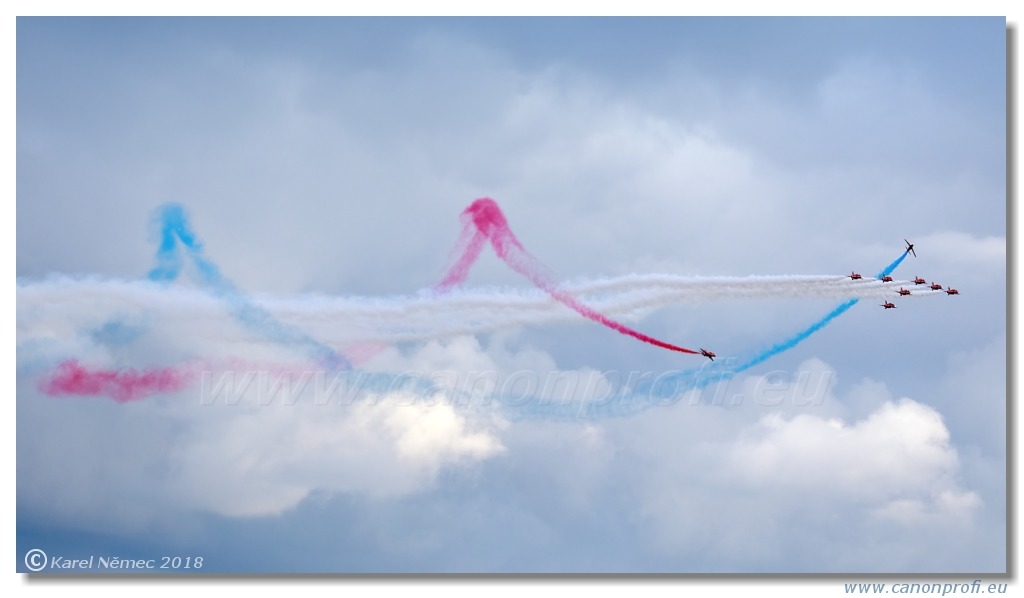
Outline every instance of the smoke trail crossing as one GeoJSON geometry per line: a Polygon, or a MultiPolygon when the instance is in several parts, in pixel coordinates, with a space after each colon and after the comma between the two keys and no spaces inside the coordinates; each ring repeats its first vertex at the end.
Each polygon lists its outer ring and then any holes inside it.
{"type": "MultiPolygon", "coordinates": [[[[157,211],[160,238],[154,267],[148,274],[148,283],[52,280],[23,289],[19,281],[19,323],[22,304],[37,317],[49,307],[60,313],[71,305],[89,311],[88,298],[107,298],[117,304],[165,301],[164,314],[186,303],[192,311],[206,304],[196,300],[203,296],[187,289],[168,290],[163,284],[179,277],[189,257],[208,296],[227,305],[234,318],[273,343],[298,349],[330,370],[349,369],[351,362],[331,348],[273,315],[295,321],[311,320],[322,335],[341,332],[336,342],[361,341],[366,359],[382,347],[366,343],[432,339],[456,334],[475,333],[503,326],[543,322],[566,318],[561,305],[594,321],[649,344],[684,353],[696,352],[652,338],[607,317],[605,313],[631,313],[682,301],[707,300],[729,297],[842,297],[848,299],[797,334],[752,355],[734,367],[723,368],[720,362],[659,377],[661,390],[646,382],[633,388],[629,405],[603,406],[607,414],[627,414],[647,407],[670,395],[725,380],[799,344],[855,305],[860,299],[890,292],[893,287],[877,281],[852,281],[845,276],[813,276],[689,278],[669,275],[636,275],[559,285],[545,267],[520,244],[494,200],[483,198],[475,201],[462,214],[464,227],[453,252],[455,263],[431,292],[391,301],[312,297],[305,303],[245,297],[203,253],[203,246],[191,228],[182,207],[171,203],[157,211]],[[509,267],[529,280],[543,293],[502,290],[458,290],[487,242],[509,267]],[[350,330],[355,322],[364,322],[365,329],[350,330]]],[[[108,396],[121,403],[157,393],[180,391],[195,381],[195,364],[140,370],[89,370],[74,360],[66,360],[39,382],[39,388],[48,395],[108,396]]],[[[892,273],[906,257],[906,251],[878,274],[879,279],[892,273]]],[[[46,320],[39,322],[40,330],[49,330],[46,320]]]]}
{"type": "MultiPolygon", "coordinates": [[[[406,296],[374,297],[307,295],[276,296],[256,294],[246,296],[249,302],[292,328],[316,330],[319,341],[330,346],[345,347],[345,355],[355,363],[363,362],[351,343],[389,343],[438,339],[464,334],[474,334],[523,325],[540,325],[576,319],[580,316],[537,288],[456,288],[442,295],[430,290],[406,296]]],[[[44,281],[18,284],[19,325],[25,334],[46,334],[46,330],[67,325],[69,317],[84,324],[95,320],[96,314],[109,313],[138,322],[160,315],[156,323],[162,331],[190,330],[190,337],[214,343],[243,342],[254,345],[258,340],[219,316],[224,312],[223,298],[200,288],[166,285],[145,280],[129,281],[51,277],[44,281]]],[[[911,281],[883,283],[874,279],[853,281],[844,276],[687,277],[659,274],[633,275],[565,283],[560,288],[596,310],[617,318],[638,318],[665,306],[725,300],[749,301],[764,298],[809,298],[841,300],[890,297],[897,284],[913,285],[911,281]]],[[[945,295],[942,291],[917,289],[901,302],[945,295]]],[[[268,343],[281,344],[261,334],[268,343]]]]}
{"type": "Polygon", "coordinates": [[[200,276],[201,281],[209,291],[222,298],[238,321],[267,338],[279,343],[297,347],[324,366],[333,369],[348,368],[352,365],[344,356],[298,329],[288,326],[273,318],[270,313],[249,301],[233,284],[222,275],[216,265],[204,256],[202,244],[191,229],[184,209],[178,204],[166,204],[159,209],[160,241],[156,256],[156,266],[147,274],[150,281],[164,282],[176,279],[182,270],[183,262],[181,246],[186,250],[200,276]]]}
{"type": "MultiPolygon", "coordinates": [[[[674,393],[694,389],[702,389],[713,383],[724,381],[800,344],[858,303],[860,299],[854,298],[841,303],[821,318],[796,334],[761,351],[735,366],[721,370],[701,368],[682,371],[666,377],[661,381],[664,386],[673,388],[674,393]]],[[[638,384],[637,393],[652,398],[664,398],[652,384],[638,384]]],[[[906,259],[906,251],[881,271],[876,278],[889,275],[906,259]]]]}
{"type": "Polygon", "coordinates": [[[670,350],[690,354],[699,354],[696,351],[662,341],[633,329],[600,313],[559,288],[554,279],[540,262],[522,246],[511,230],[504,215],[495,201],[489,198],[480,198],[473,202],[462,214],[465,230],[475,226],[475,232],[469,239],[462,254],[435,289],[443,292],[464,281],[471,267],[479,256],[485,241],[489,240],[496,254],[511,268],[531,281],[534,285],[548,293],[551,297],[585,317],[623,334],[649,344],[670,350]]]}
{"type": "MultiPolygon", "coordinates": [[[[789,350],[805,340],[858,303],[860,299],[854,298],[839,305],[817,321],[804,330],[784,341],[775,345],[736,367],[734,372],[738,373],[750,368],[784,351],[789,350]]],[[[906,251],[880,272],[876,277],[880,279],[884,276],[890,275],[902,262],[906,257],[906,251]]]]}
{"type": "MultiPolygon", "coordinates": [[[[820,319],[790,338],[774,345],[737,366],[734,370],[735,374],[744,371],[770,358],[794,347],[808,338],[858,303],[860,299],[854,298],[840,304],[820,319]]],[[[884,276],[890,275],[902,262],[906,258],[907,252],[905,252],[883,269],[876,277],[880,279],[884,276]]]]}

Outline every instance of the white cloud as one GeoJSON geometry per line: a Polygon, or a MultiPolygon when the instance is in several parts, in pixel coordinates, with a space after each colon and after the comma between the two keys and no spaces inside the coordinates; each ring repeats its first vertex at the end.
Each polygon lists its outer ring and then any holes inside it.
{"type": "Polygon", "coordinates": [[[316,382],[290,396],[286,390],[275,396],[265,380],[224,390],[215,400],[200,398],[203,389],[149,398],[139,403],[116,405],[103,398],[47,397],[33,391],[27,379],[19,388],[19,411],[26,436],[19,444],[20,500],[49,519],[70,521],[74,527],[112,529],[140,527],[178,518],[184,512],[210,512],[230,516],[270,516],[289,510],[313,493],[345,493],[369,497],[400,496],[428,491],[444,469],[472,467],[505,451],[498,434],[505,424],[486,412],[476,413],[448,404],[445,397],[415,396],[405,392],[340,394],[318,401],[316,382]]]}
{"type": "Polygon", "coordinates": [[[961,231],[938,231],[915,240],[915,245],[919,248],[924,248],[927,256],[938,261],[940,267],[976,270],[987,276],[998,275],[1005,272],[1006,256],[1006,237],[972,235],[961,231]]]}
{"type": "Polygon", "coordinates": [[[427,490],[444,467],[468,465],[485,460],[505,450],[488,426],[472,421],[448,404],[429,404],[432,399],[400,394],[384,396],[363,396],[350,406],[297,403],[293,405],[240,405],[216,407],[223,413],[209,413],[210,408],[200,409],[191,423],[192,430],[172,452],[169,465],[178,473],[169,481],[183,501],[194,508],[232,516],[247,515],[273,515],[294,507],[311,492],[352,493],[375,497],[396,496],[427,490]]]}
{"type": "MultiPolygon", "coordinates": [[[[21,500],[32,501],[35,511],[82,526],[145,526],[179,517],[182,512],[215,513],[232,517],[262,517],[280,515],[314,495],[350,494],[375,501],[432,492],[442,472],[486,471],[513,479],[517,494],[502,498],[501,507],[535,521],[556,538],[582,511],[615,509],[608,517],[640,535],[660,555],[684,556],[701,566],[772,569],[783,562],[818,562],[818,550],[798,546],[806,536],[827,547],[833,540],[815,531],[822,526],[897,525],[910,529],[957,530],[970,536],[976,513],[987,508],[980,495],[960,483],[960,459],[938,410],[908,398],[894,400],[885,383],[859,381],[842,397],[835,395],[837,377],[832,367],[818,359],[808,360],[793,371],[737,377],[724,388],[702,392],[703,403],[684,400],[627,417],[553,422],[541,411],[510,409],[511,422],[491,410],[453,404],[470,366],[494,373],[492,386],[472,388],[480,399],[517,372],[530,371],[537,379],[536,398],[546,398],[542,380],[573,375],[578,383],[601,374],[588,369],[562,370],[549,354],[524,344],[514,333],[505,333],[484,344],[470,336],[381,352],[371,364],[385,371],[457,374],[455,378],[433,377],[440,387],[428,392],[368,384],[354,395],[319,396],[315,385],[270,401],[258,384],[232,400],[204,401],[193,392],[117,406],[100,399],[50,399],[31,392],[19,392],[19,414],[33,436],[19,446],[21,500]],[[50,445],[75,453],[75,462],[51,459],[50,445]],[[68,430],[106,429],[104,442],[68,430]],[[117,519],[127,503],[136,510],[128,523],[117,519]],[[69,491],[45,495],[75,479],[69,491]],[[113,416],[120,422],[114,429],[104,424],[113,416]],[[90,476],[79,475],[85,462],[90,476]]],[[[845,547],[851,563],[871,563],[863,543],[845,547]]],[[[578,402],[591,396],[576,387],[568,395],[578,402]]]]}
{"type": "MultiPolygon", "coordinates": [[[[938,537],[979,539],[979,515],[988,509],[980,493],[964,484],[960,455],[938,410],[908,397],[893,401],[886,385],[865,380],[851,386],[846,395],[837,395],[831,386],[821,402],[796,404],[802,393],[790,393],[784,404],[769,404],[755,390],[762,386],[757,376],[742,376],[735,381],[743,400],[718,407],[683,403],[645,413],[630,421],[609,423],[620,458],[644,463],[644,475],[627,476],[633,489],[628,492],[652,542],[665,554],[692,564],[692,570],[787,570],[892,570],[937,566],[912,537],[892,538],[894,526],[938,537]],[[886,565],[877,560],[863,531],[874,526],[892,543],[893,552],[905,551],[886,565]],[[851,420],[850,413],[864,413],[851,420]]],[[[812,370],[829,367],[817,361],[800,367],[812,370]]],[[[788,379],[800,379],[795,371],[788,379]]]]}
{"type": "Polygon", "coordinates": [[[873,511],[873,515],[881,519],[919,527],[926,525],[964,523],[970,520],[973,512],[982,505],[980,498],[976,493],[951,490],[944,490],[929,499],[895,499],[873,511]]]}
{"type": "Polygon", "coordinates": [[[790,493],[855,503],[899,502],[908,496],[915,497],[922,495],[929,501],[939,500],[956,487],[955,476],[959,466],[956,450],[950,445],[949,434],[940,415],[932,408],[907,398],[894,403],[885,403],[865,419],[851,424],[834,418],[824,418],[813,415],[798,415],[790,419],[775,415],[767,416],[756,425],[745,430],[732,450],[730,464],[738,479],[753,488],[774,492],[790,493]]]}
{"type": "MultiPolygon", "coordinates": [[[[18,129],[31,146],[19,166],[18,268],[34,274],[58,270],[142,276],[154,250],[144,239],[146,217],[154,204],[174,199],[188,206],[207,249],[239,287],[288,295],[301,290],[371,294],[406,292],[434,283],[458,228],[457,213],[479,194],[497,197],[523,243],[562,277],[656,270],[687,274],[843,272],[884,265],[908,236],[937,280],[974,287],[962,298],[1003,295],[1002,177],[989,178],[1004,147],[984,129],[990,92],[968,109],[950,102],[906,65],[840,59],[826,47],[814,61],[823,79],[785,90],[727,74],[698,76],[671,59],[672,81],[629,85],[552,62],[533,70],[492,49],[440,35],[397,40],[372,65],[274,49],[225,51],[211,58],[162,46],[144,75],[128,65],[93,70],[117,84],[95,86],[78,108],[116,105],[122,109],[56,114],[43,99],[60,96],[28,75],[18,129]]],[[[494,373],[471,392],[482,393],[519,372],[529,372],[539,397],[601,398],[612,382],[592,367],[604,347],[576,344],[556,350],[562,331],[537,331],[548,343],[512,348],[518,339],[460,337],[383,350],[367,364],[376,371],[449,373],[434,396],[368,391],[346,405],[322,405],[304,396],[292,404],[201,405],[186,393],[119,407],[99,399],[50,399],[35,393],[32,375],[62,356],[85,356],[94,364],[167,364],[192,355],[278,360],[296,356],[241,329],[217,303],[197,294],[203,317],[187,312],[189,291],[166,298],[176,315],[86,295],[58,297],[59,291],[39,305],[18,304],[18,503],[41,520],[95,527],[143,525],[162,511],[196,510],[235,516],[271,516],[318,492],[394,498],[429,492],[447,470],[512,475],[516,492],[499,505],[531,522],[546,516],[547,533],[580,543],[567,521],[594,508],[647,543],[698,568],[860,564],[875,569],[925,545],[912,535],[895,539],[885,556],[872,553],[878,534],[856,535],[873,524],[946,534],[952,524],[992,510],[992,495],[960,481],[963,445],[985,449],[974,461],[995,489],[1004,471],[993,426],[1001,423],[1002,345],[973,356],[964,331],[952,331],[943,341],[968,352],[950,360],[949,393],[907,392],[937,375],[927,361],[905,368],[899,383],[861,380],[839,397],[832,385],[780,394],[755,375],[737,378],[743,404],[667,406],[621,420],[508,422],[445,402],[467,372],[494,373]],[[118,346],[113,322],[147,331],[131,343],[118,346]]],[[[759,342],[783,323],[766,308],[722,304],[713,310],[687,310],[661,330],[681,339],[701,324],[720,338],[759,342]]],[[[863,319],[864,338],[849,332],[827,348],[844,372],[898,325],[863,319]]],[[[965,309],[949,319],[972,331],[1005,327],[999,309],[965,309]]],[[[522,282],[491,255],[485,255],[471,282],[522,282]]],[[[327,343],[355,334],[346,322],[322,322],[309,331],[327,343]]],[[[899,339],[898,357],[933,340],[909,333],[899,339]]],[[[831,372],[830,365],[813,361],[799,371],[831,372]]],[[[446,530],[430,529],[443,550],[446,530]]],[[[464,494],[443,507],[459,511],[464,494]]],[[[802,317],[804,305],[785,305],[802,317]]]]}

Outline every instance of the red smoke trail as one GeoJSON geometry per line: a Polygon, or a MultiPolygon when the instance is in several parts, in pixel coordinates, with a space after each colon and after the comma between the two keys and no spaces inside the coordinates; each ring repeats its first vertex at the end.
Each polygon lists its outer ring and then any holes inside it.
{"type": "Polygon", "coordinates": [[[180,367],[157,368],[140,372],[133,369],[121,370],[89,370],[80,366],[76,359],[62,362],[49,376],[39,381],[40,390],[50,396],[73,394],[83,396],[105,395],[120,403],[142,399],[152,394],[179,391],[191,384],[193,377],[191,372],[180,367]]]}
{"type": "MultiPolygon", "coordinates": [[[[542,263],[526,251],[510,229],[504,215],[495,201],[489,198],[481,198],[473,202],[461,215],[465,227],[454,250],[462,252],[458,259],[441,281],[434,288],[443,293],[462,283],[488,240],[499,257],[512,269],[525,277],[556,300],[585,317],[619,332],[655,346],[687,354],[697,354],[697,351],[664,342],[639,332],[609,318],[558,288],[555,280],[542,263]]],[[[192,365],[142,370],[88,370],[73,359],[61,363],[53,372],[39,382],[40,390],[50,396],[67,395],[92,396],[105,395],[120,403],[138,400],[153,394],[180,391],[193,383],[195,378],[192,365]]],[[[349,348],[348,353],[357,352],[354,361],[359,362],[370,359],[387,345],[368,343],[349,348]]]]}
{"type": "Polygon", "coordinates": [[[463,211],[462,218],[465,227],[460,243],[464,248],[461,255],[435,289],[439,291],[446,291],[463,282],[482,249],[485,241],[489,239],[496,254],[511,268],[528,279],[555,299],[585,317],[626,335],[659,347],[683,353],[694,354],[699,352],[661,341],[637,331],[611,319],[557,288],[556,282],[543,265],[522,246],[509,227],[506,219],[497,203],[492,198],[479,198],[463,211]],[[467,234],[472,226],[476,230],[470,238],[467,234]]]}

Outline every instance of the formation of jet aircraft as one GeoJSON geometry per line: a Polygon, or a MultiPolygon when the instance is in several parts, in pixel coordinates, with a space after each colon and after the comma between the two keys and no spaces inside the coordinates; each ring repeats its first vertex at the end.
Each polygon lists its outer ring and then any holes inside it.
{"type": "MultiPolygon", "coordinates": [[[[915,285],[927,285],[931,291],[943,291],[942,285],[935,282],[929,284],[923,277],[916,276],[911,282],[915,285]]],[[[909,254],[916,258],[915,245],[908,240],[904,239],[906,245],[905,254],[909,254]]],[[[883,275],[876,279],[883,283],[893,282],[892,276],[888,275],[883,275]]],[[[951,287],[946,287],[945,291],[947,295],[958,295],[960,291],[951,287]]],[[[911,295],[912,291],[901,287],[896,293],[901,296],[911,295]]],[[[891,309],[897,306],[888,300],[879,305],[885,309],[891,309]]],[[[849,276],[853,280],[863,280],[863,276],[853,270],[849,276]]]]}
{"type": "MultiPolygon", "coordinates": [[[[905,254],[910,254],[916,258],[915,245],[908,240],[904,239],[906,245],[905,254]]],[[[713,352],[701,347],[700,354],[713,362],[716,354],[713,352]]],[[[928,285],[927,280],[916,275],[912,281],[914,285],[928,285]]],[[[898,308],[893,302],[886,300],[880,306],[887,310],[898,308]]],[[[932,291],[943,291],[943,285],[933,282],[927,287],[932,291]]],[[[901,287],[896,293],[901,296],[907,296],[912,294],[911,290],[901,287]]],[[[947,286],[944,292],[948,295],[959,295],[959,290],[947,286]]],[[[853,280],[863,280],[863,276],[855,271],[851,271],[849,278],[853,280]]],[[[892,276],[888,275],[882,275],[877,279],[883,283],[893,282],[892,276]]]]}

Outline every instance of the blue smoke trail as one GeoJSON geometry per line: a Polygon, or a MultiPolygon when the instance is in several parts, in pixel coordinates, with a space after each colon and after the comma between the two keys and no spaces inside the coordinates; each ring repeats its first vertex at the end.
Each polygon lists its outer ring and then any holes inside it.
{"type": "MultiPolygon", "coordinates": [[[[613,400],[592,402],[583,405],[573,402],[557,404],[532,396],[494,396],[507,415],[515,419],[530,415],[559,419],[622,417],[642,412],[652,407],[672,404],[687,391],[702,389],[712,384],[729,380],[738,374],[798,345],[858,303],[855,297],[840,304],[805,329],[790,337],[763,350],[737,365],[733,359],[702,364],[700,368],[662,374],[652,381],[642,381],[625,394],[618,394],[613,400]]],[[[178,278],[184,265],[183,253],[187,252],[196,269],[203,284],[210,292],[225,300],[235,317],[243,324],[269,339],[282,344],[301,348],[321,363],[335,370],[351,370],[351,364],[345,357],[301,331],[275,320],[268,312],[249,302],[203,253],[203,246],[190,227],[184,209],[178,204],[166,204],[157,213],[160,230],[160,241],[156,256],[156,266],[147,274],[150,281],[165,282],[178,278]]],[[[904,252],[878,274],[877,279],[891,274],[908,255],[904,252]]],[[[419,393],[441,391],[428,380],[419,380],[413,385],[419,393]]],[[[387,381],[390,388],[396,381],[384,374],[377,384],[387,381]]]]}
{"type": "Polygon", "coordinates": [[[790,338],[776,344],[739,365],[734,369],[734,373],[738,373],[763,362],[776,355],[792,348],[809,337],[855,305],[860,300],[855,298],[842,303],[819,320],[804,330],[790,338]]]}
{"type": "MultiPolygon", "coordinates": [[[[817,332],[858,303],[860,299],[854,298],[842,303],[805,329],[792,336],[756,354],[745,361],[726,371],[711,373],[703,369],[691,370],[676,374],[684,380],[690,380],[689,384],[680,386],[685,390],[703,388],[712,383],[726,380],[779,354],[793,348],[817,332]]],[[[890,274],[900,265],[907,255],[906,251],[895,260],[883,269],[875,278],[881,278],[890,274]]]]}
{"type": "Polygon", "coordinates": [[[166,204],[159,209],[156,215],[159,226],[160,240],[156,256],[156,266],[147,274],[150,281],[165,282],[177,279],[183,267],[183,250],[179,250],[179,243],[188,253],[199,274],[200,280],[209,291],[225,301],[236,319],[249,328],[273,341],[284,345],[298,347],[323,365],[333,370],[351,368],[350,362],[340,354],[301,331],[274,319],[270,313],[248,301],[203,253],[203,246],[191,229],[184,209],[178,204],[166,204]]]}
{"type": "MultiPolygon", "coordinates": [[[[744,371],[796,346],[824,327],[858,303],[860,299],[854,298],[842,303],[805,329],[784,341],[774,344],[769,348],[755,355],[731,370],[732,375],[744,371]]],[[[878,274],[875,278],[881,278],[890,274],[902,263],[908,252],[904,252],[878,274]]],[[[717,377],[700,385],[700,387],[706,386],[711,381],[718,381],[717,377]]]]}
{"type": "Polygon", "coordinates": [[[909,252],[905,251],[902,255],[893,262],[879,273],[875,278],[881,278],[884,276],[890,275],[902,262],[905,259],[909,252]]]}
{"type": "MultiPolygon", "coordinates": [[[[539,415],[548,418],[575,419],[581,417],[622,417],[638,413],[651,407],[670,404],[678,400],[686,391],[703,389],[712,384],[729,380],[738,374],[798,345],[858,303],[859,299],[854,298],[843,302],[806,328],[792,336],[763,350],[737,365],[732,365],[729,361],[705,363],[699,368],[663,374],[652,381],[645,380],[635,386],[631,393],[619,395],[615,401],[591,403],[587,405],[546,403],[541,400],[504,397],[497,398],[507,408],[527,408],[522,411],[535,416],[539,415]]],[[[878,274],[876,278],[890,275],[905,259],[908,252],[904,252],[878,274]]]]}

